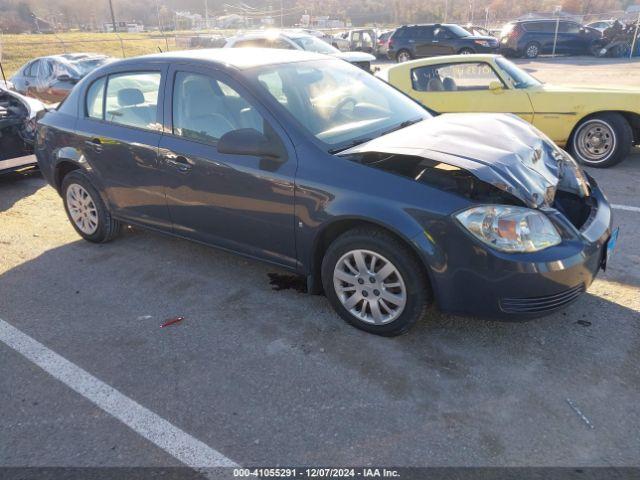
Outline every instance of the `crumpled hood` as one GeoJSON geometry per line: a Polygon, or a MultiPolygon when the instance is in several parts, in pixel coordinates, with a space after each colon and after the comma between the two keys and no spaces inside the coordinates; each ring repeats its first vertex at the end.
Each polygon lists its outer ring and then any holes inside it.
{"type": "Polygon", "coordinates": [[[376,58],[372,55],[367,53],[361,52],[353,52],[337,52],[331,55],[332,56],[336,57],[349,62],[373,62],[376,58]]]}
{"type": "Polygon", "coordinates": [[[588,195],[588,183],[581,169],[566,153],[562,151],[537,129],[515,115],[466,113],[462,114],[446,114],[430,118],[344,151],[341,155],[374,152],[415,156],[455,166],[466,170],[481,180],[513,195],[532,208],[550,206],[555,196],[556,189],[560,186],[581,196],[588,195]]]}

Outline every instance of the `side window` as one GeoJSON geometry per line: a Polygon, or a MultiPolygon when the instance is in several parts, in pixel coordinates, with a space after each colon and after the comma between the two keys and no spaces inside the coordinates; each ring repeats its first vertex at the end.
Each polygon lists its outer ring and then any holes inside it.
{"type": "Polygon", "coordinates": [[[454,38],[454,37],[451,32],[447,29],[443,27],[439,28],[437,28],[434,33],[434,36],[438,39],[450,39],[454,38]]]}
{"type": "Polygon", "coordinates": [[[32,62],[26,67],[24,71],[24,75],[28,77],[33,77],[37,71],[40,60],[37,60],[32,62]]]}
{"type": "Polygon", "coordinates": [[[576,24],[577,23],[565,22],[560,22],[558,29],[559,33],[578,34],[580,29],[580,25],[576,24]]]}
{"type": "Polygon", "coordinates": [[[266,48],[270,47],[269,43],[268,43],[267,39],[255,38],[257,39],[241,40],[236,42],[233,46],[235,48],[256,47],[261,48],[266,48]]]}
{"type": "MultiPolygon", "coordinates": [[[[556,21],[548,21],[542,23],[543,27],[542,26],[542,31],[545,33],[550,33],[554,34],[556,29],[556,21]]],[[[559,28],[563,27],[562,26],[562,22],[560,22],[559,28]]]]}
{"type": "Polygon", "coordinates": [[[106,77],[103,77],[93,82],[87,91],[86,100],[86,115],[91,118],[98,119],[104,119],[104,89],[106,81],[106,77]]]}
{"type": "Polygon", "coordinates": [[[174,135],[209,144],[215,144],[221,136],[230,131],[246,128],[252,128],[264,134],[264,120],[251,104],[244,99],[234,88],[225,83],[203,74],[183,72],[178,72],[175,77],[173,92],[173,131],[174,135]]]}
{"type": "Polygon", "coordinates": [[[281,38],[276,38],[271,41],[269,46],[272,48],[281,49],[294,49],[294,48],[290,43],[285,40],[281,38]]]}
{"type": "Polygon", "coordinates": [[[541,22],[531,22],[524,24],[525,30],[529,32],[542,32],[544,29],[544,24],[541,22]]]}
{"type": "Polygon", "coordinates": [[[456,64],[427,66],[416,68],[411,71],[411,77],[413,89],[417,91],[431,92],[454,91],[471,91],[488,90],[491,83],[497,81],[502,82],[490,65],[480,62],[462,63],[456,64]]]}
{"type": "Polygon", "coordinates": [[[433,38],[434,34],[434,27],[432,26],[424,26],[420,27],[416,27],[414,31],[414,36],[411,38],[418,38],[422,40],[429,40],[433,38]]]}
{"type": "Polygon", "coordinates": [[[161,74],[154,72],[137,72],[111,75],[108,79],[106,98],[106,120],[113,123],[145,129],[158,130],[157,113],[158,96],[161,79],[161,74]]]}

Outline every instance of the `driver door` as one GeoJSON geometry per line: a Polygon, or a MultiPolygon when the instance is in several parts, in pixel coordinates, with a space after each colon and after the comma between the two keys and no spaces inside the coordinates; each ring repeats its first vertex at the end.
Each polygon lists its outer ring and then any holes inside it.
{"type": "Polygon", "coordinates": [[[508,87],[498,76],[495,71],[488,63],[481,62],[456,63],[418,66],[403,73],[405,85],[398,86],[412,97],[428,107],[440,113],[468,112],[507,113],[516,114],[525,120],[531,122],[533,118],[533,108],[526,92],[508,87]]]}
{"type": "Polygon", "coordinates": [[[294,220],[294,184],[297,159],[289,139],[267,111],[237,82],[215,69],[193,67],[185,64],[173,66],[170,70],[165,92],[165,132],[160,143],[159,155],[161,167],[166,175],[166,197],[174,231],[180,235],[288,266],[296,266],[294,220]],[[281,142],[288,153],[280,163],[249,155],[222,154],[217,151],[217,142],[226,132],[248,128],[255,129],[274,142],[281,142]]]}

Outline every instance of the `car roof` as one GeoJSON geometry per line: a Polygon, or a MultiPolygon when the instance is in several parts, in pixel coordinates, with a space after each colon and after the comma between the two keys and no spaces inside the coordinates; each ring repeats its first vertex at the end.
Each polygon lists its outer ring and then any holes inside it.
{"type": "Polygon", "coordinates": [[[389,68],[388,71],[409,67],[414,63],[419,64],[423,66],[428,65],[435,65],[455,63],[467,63],[475,61],[478,62],[490,62],[497,58],[505,58],[501,55],[493,54],[470,54],[468,55],[448,55],[424,58],[394,65],[389,68]]]}
{"type": "Polygon", "coordinates": [[[282,36],[291,38],[308,37],[315,37],[310,33],[305,31],[299,30],[289,30],[270,29],[266,30],[249,31],[244,33],[238,34],[231,38],[234,40],[256,38],[277,38],[278,36],[282,36]]]}
{"type": "Polygon", "coordinates": [[[147,63],[155,63],[159,61],[172,63],[177,62],[190,61],[203,64],[215,64],[240,70],[269,65],[308,61],[328,60],[328,56],[300,50],[285,50],[265,48],[228,48],[224,49],[214,48],[210,49],[187,50],[148,55],[122,60],[110,64],[111,67],[129,64],[140,65],[147,63]]]}

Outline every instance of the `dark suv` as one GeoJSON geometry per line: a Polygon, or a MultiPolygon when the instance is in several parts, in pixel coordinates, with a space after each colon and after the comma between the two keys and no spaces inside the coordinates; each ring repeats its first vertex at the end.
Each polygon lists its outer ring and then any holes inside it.
{"type": "Polygon", "coordinates": [[[491,53],[495,53],[499,46],[497,38],[487,36],[478,36],[474,35],[458,25],[452,24],[427,24],[421,25],[402,26],[396,30],[389,41],[387,55],[389,59],[403,62],[415,58],[454,54],[491,53]]]}
{"type": "Polygon", "coordinates": [[[556,53],[569,54],[580,54],[589,53],[593,43],[602,37],[602,33],[595,29],[583,26],[573,21],[549,19],[517,21],[508,23],[503,27],[500,36],[500,49],[503,54],[515,56],[523,56],[527,58],[534,58],[543,53],[552,53],[556,28],[558,29],[558,35],[556,43],[556,53]]]}

